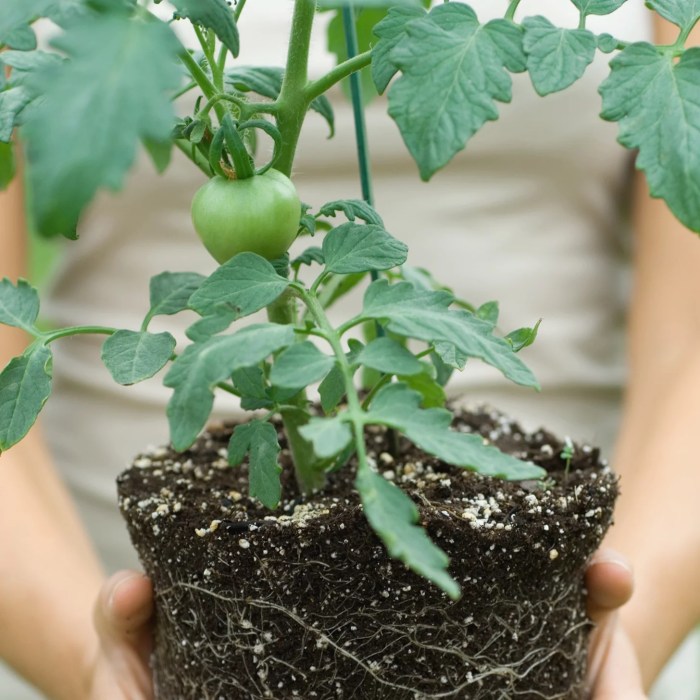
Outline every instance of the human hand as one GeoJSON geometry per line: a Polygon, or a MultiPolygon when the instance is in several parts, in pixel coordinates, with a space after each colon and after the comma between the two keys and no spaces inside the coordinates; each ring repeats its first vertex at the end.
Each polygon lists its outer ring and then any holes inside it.
{"type": "Polygon", "coordinates": [[[152,645],[153,590],[150,580],[140,573],[132,571],[121,571],[110,578],[102,587],[94,611],[94,621],[99,641],[99,647],[94,654],[88,681],[89,687],[88,700],[153,700],[153,685],[149,661],[152,645]]]}
{"type": "Polygon", "coordinates": [[[601,549],[594,556],[586,572],[586,584],[588,591],[588,615],[597,626],[591,637],[588,665],[589,670],[588,679],[591,700],[646,700],[639,667],[634,648],[618,620],[617,609],[626,603],[632,595],[633,581],[631,569],[625,560],[615,550],[601,549]]]}

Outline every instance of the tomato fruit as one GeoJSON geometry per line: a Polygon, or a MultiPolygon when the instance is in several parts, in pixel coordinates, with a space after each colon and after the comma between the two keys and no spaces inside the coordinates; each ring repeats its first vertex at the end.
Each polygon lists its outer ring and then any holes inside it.
{"type": "Polygon", "coordinates": [[[194,227],[207,250],[221,265],[240,252],[252,252],[271,260],[283,255],[296,237],[301,214],[301,203],[292,181],[279,171],[271,169],[263,174],[240,180],[232,180],[219,176],[212,178],[195,193],[191,210],[194,227]]]}

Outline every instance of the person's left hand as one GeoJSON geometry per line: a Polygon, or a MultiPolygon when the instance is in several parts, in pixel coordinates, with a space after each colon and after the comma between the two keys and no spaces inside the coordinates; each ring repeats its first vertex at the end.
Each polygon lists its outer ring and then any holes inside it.
{"type": "Polygon", "coordinates": [[[617,609],[626,603],[632,595],[633,579],[631,568],[624,558],[612,549],[600,549],[593,557],[586,572],[586,584],[588,591],[588,615],[596,625],[590,641],[588,666],[588,682],[591,700],[646,700],[638,662],[632,645],[619,621],[617,609]]]}
{"type": "Polygon", "coordinates": [[[110,578],[102,587],[94,611],[94,621],[99,640],[99,647],[94,656],[88,680],[89,688],[86,697],[90,700],[153,700],[153,683],[149,663],[152,646],[153,591],[150,579],[135,571],[121,571],[110,578]]]}

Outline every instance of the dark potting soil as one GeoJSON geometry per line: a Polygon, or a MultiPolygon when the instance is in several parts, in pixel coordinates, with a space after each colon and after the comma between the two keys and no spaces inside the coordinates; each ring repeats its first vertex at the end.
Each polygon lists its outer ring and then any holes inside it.
{"type": "Polygon", "coordinates": [[[463,596],[455,602],[388,555],[366,523],[353,485],[353,467],[332,474],[326,489],[305,502],[290,477],[289,453],[282,451],[284,499],[274,514],[247,497],[247,466],[229,468],[225,452],[232,427],[211,428],[189,451],[179,454],[163,447],[140,456],[119,479],[120,506],[145,569],[154,582],[157,603],[154,669],[159,700],[343,699],[412,700],[439,698],[490,700],[582,699],[589,623],[586,617],[582,571],[610,523],[618,481],[593,448],[576,445],[569,470],[561,458],[562,443],[545,431],[527,434],[498,412],[461,413],[454,424],[457,429],[478,432],[504,450],[545,467],[549,474],[545,482],[504,482],[440,463],[402,440],[399,460],[392,457],[384,431],[367,432],[367,441],[378,470],[413,497],[429,535],[450,557],[450,573],[462,585],[463,596]]]}

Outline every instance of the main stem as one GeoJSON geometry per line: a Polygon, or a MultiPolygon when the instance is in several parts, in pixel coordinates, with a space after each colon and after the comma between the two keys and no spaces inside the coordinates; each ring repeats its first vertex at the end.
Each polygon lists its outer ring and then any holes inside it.
{"type": "Polygon", "coordinates": [[[308,81],[308,61],[311,36],[316,6],[316,0],[296,0],[295,5],[286,67],[281,90],[278,100],[277,122],[282,138],[282,144],[275,168],[290,177],[299,137],[308,105],[305,89],[308,81]]]}
{"type": "MultiPolygon", "coordinates": [[[[280,152],[275,168],[290,177],[299,137],[308,106],[305,90],[308,80],[308,62],[310,41],[316,6],[315,0],[296,0],[293,18],[286,67],[282,87],[277,101],[276,118],[282,141],[280,152]]],[[[299,429],[309,421],[306,393],[302,391],[296,402],[297,406],[280,411],[294,466],[296,479],[302,493],[307,493],[323,486],[325,482],[325,475],[314,453],[312,445],[301,436],[299,429]]],[[[267,309],[269,321],[284,324],[294,324],[296,320],[296,299],[286,293],[267,309]]]]}

